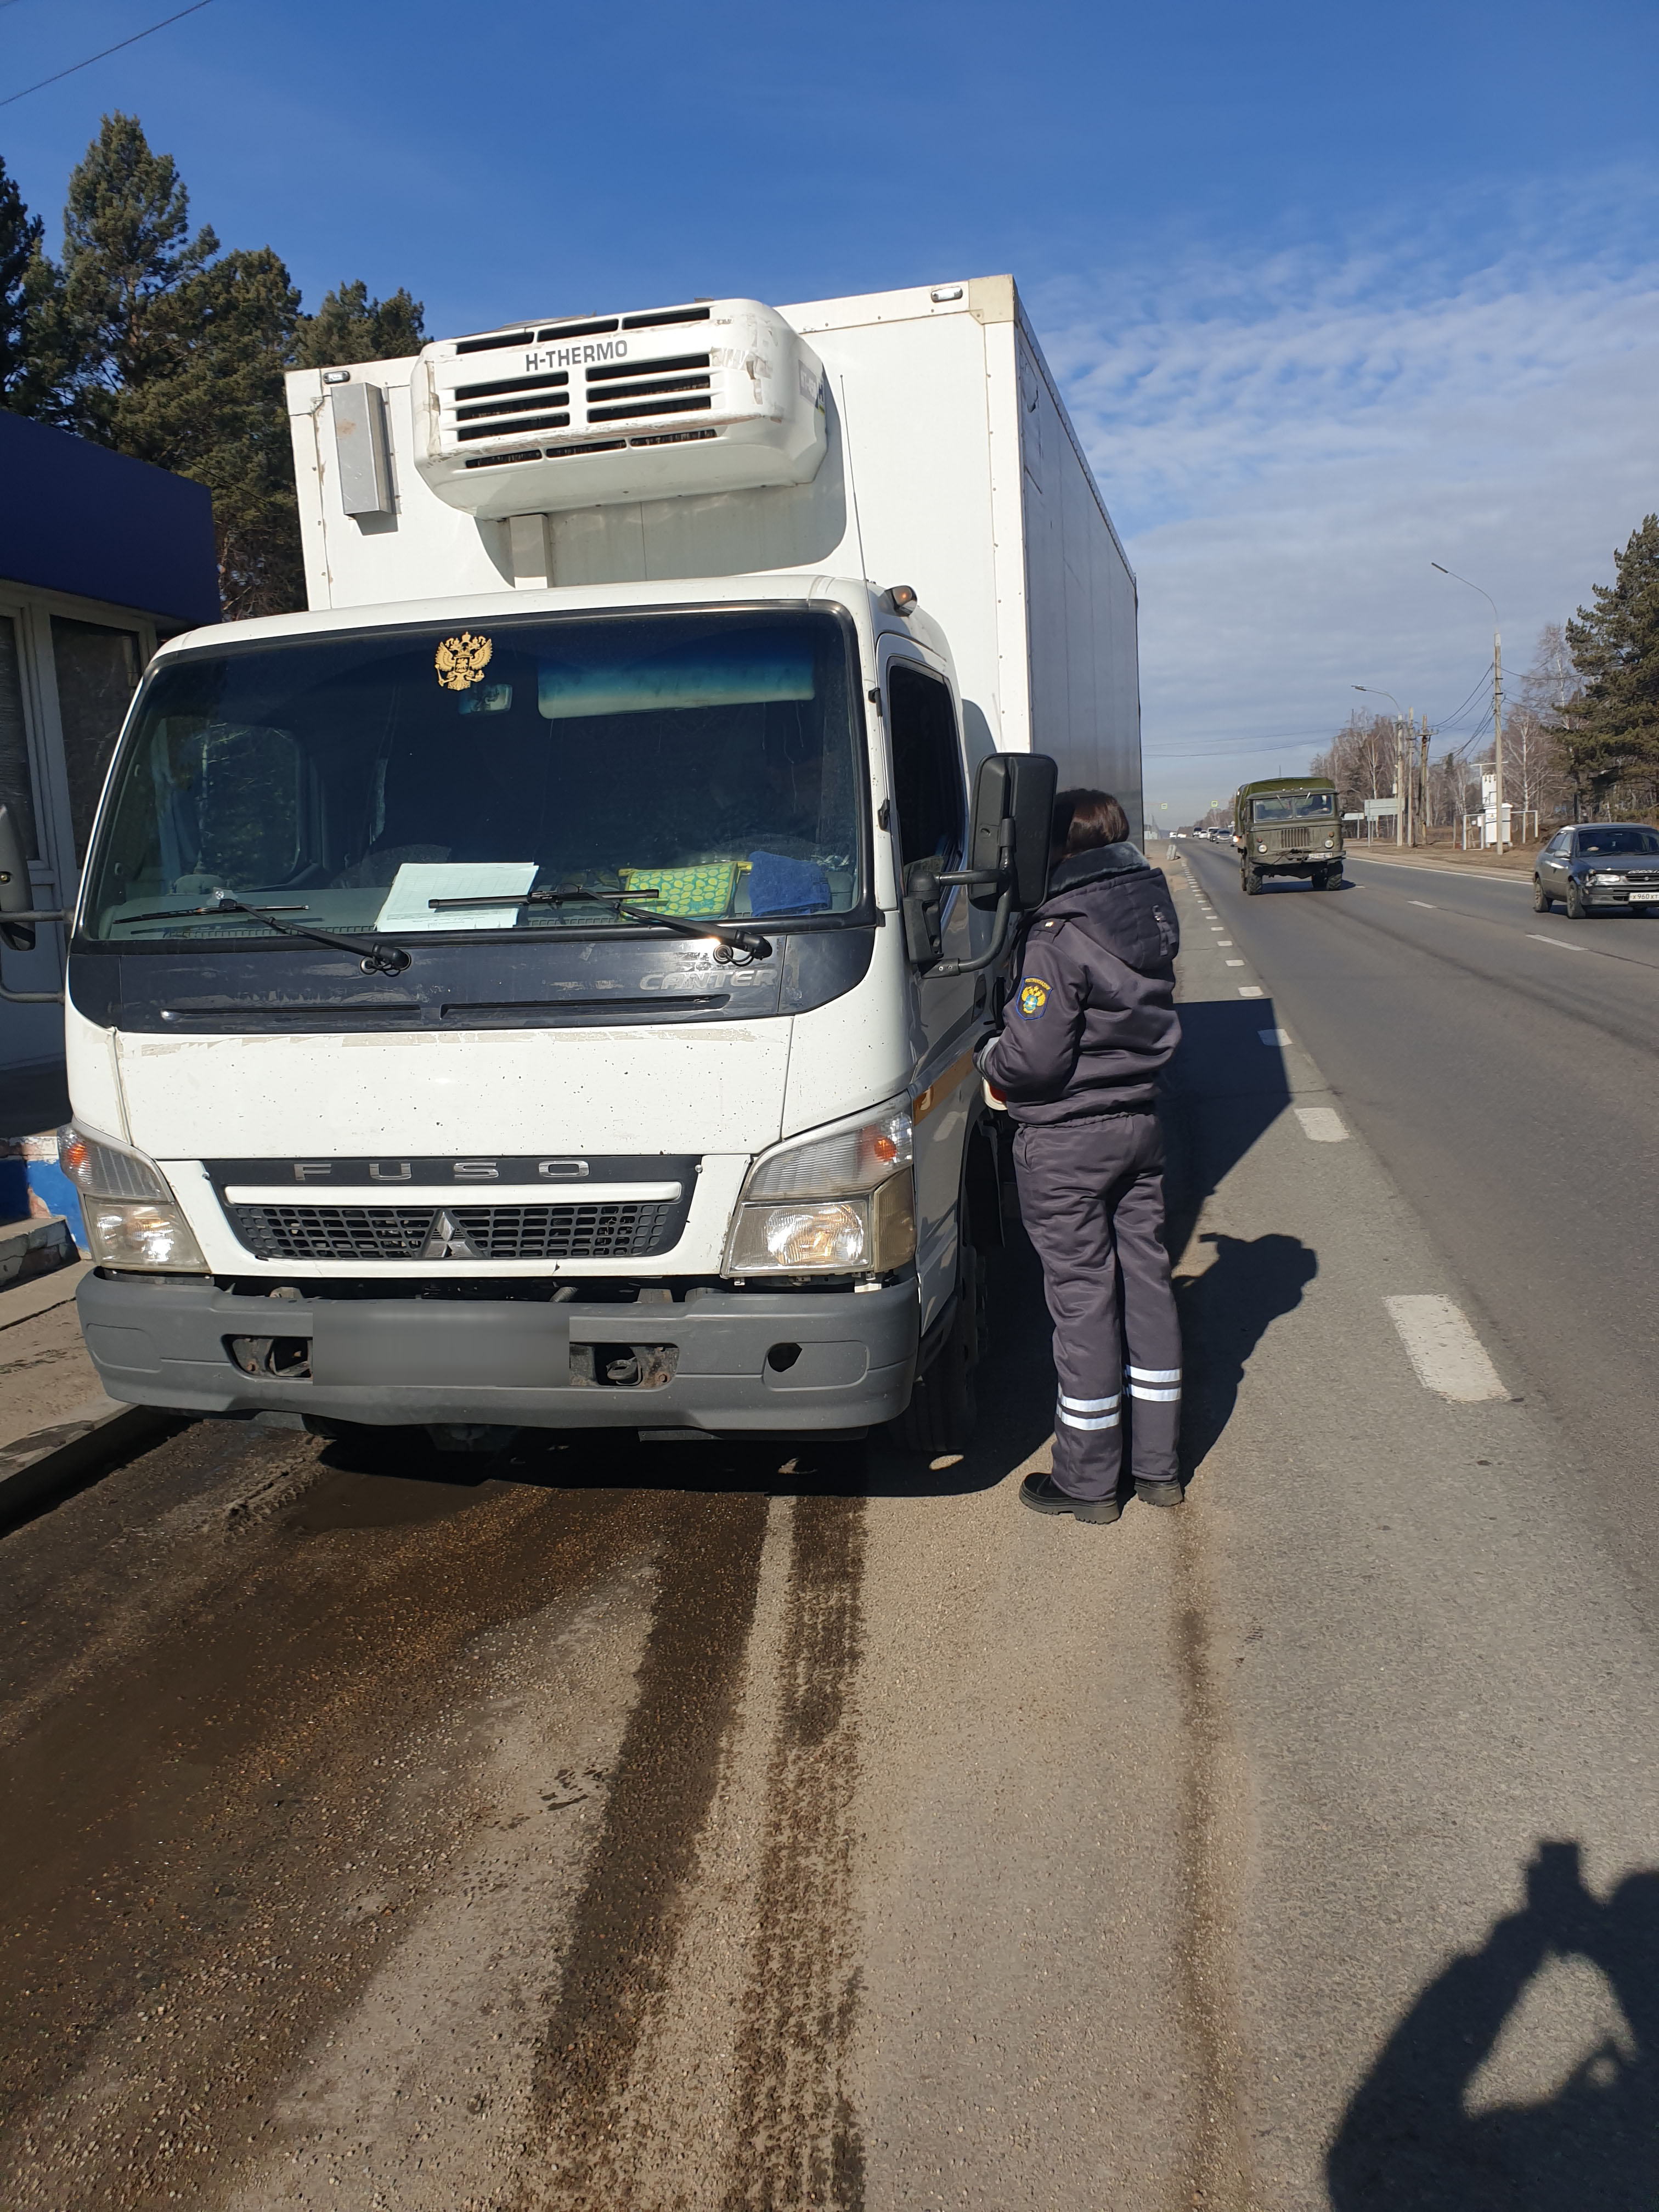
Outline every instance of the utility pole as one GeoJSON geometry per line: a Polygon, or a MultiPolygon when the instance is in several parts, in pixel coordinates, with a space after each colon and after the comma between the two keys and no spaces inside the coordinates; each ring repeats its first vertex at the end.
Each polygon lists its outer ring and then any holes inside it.
{"type": "Polygon", "coordinates": [[[1503,738],[1503,710],[1501,640],[1494,608],[1493,709],[1495,786],[1498,846],[1500,856],[1505,848],[1505,826],[1503,738]]]}
{"type": "MultiPolygon", "coordinates": [[[[1430,793],[1429,735],[1425,711],[1419,739],[1419,787],[1422,793],[1425,830],[1432,826],[1432,811],[1430,793]]],[[[1426,834],[1424,842],[1428,842],[1426,834]]]]}
{"type": "Polygon", "coordinates": [[[1506,848],[1504,807],[1504,780],[1501,645],[1500,620],[1495,601],[1482,588],[1437,562],[1431,562],[1432,568],[1486,598],[1494,615],[1493,672],[1494,773],[1496,813],[1496,837],[1500,855],[1506,848]]]}

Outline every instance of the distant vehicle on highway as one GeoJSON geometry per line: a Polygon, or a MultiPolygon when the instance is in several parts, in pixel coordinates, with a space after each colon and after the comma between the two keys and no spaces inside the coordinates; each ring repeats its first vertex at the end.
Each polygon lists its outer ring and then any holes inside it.
{"type": "Polygon", "coordinates": [[[1659,830],[1641,823],[1589,823],[1564,828],[1540,851],[1534,872],[1534,910],[1547,914],[1559,900],[1571,919],[1579,920],[1595,911],[1620,910],[1638,913],[1659,911],[1659,830]]]}
{"type": "Polygon", "coordinates": [[[1258,894],[1269,874],[1307,877],[1316,890],[1333,889],[1341,881],[1344,852],[1342,823],[1336,787],[1328,778],[1309,777],[1261,780],[1243,786],[1234,798],[1234,844],[1239,853],[1242,885],[1247,894],[1258,894]]]}

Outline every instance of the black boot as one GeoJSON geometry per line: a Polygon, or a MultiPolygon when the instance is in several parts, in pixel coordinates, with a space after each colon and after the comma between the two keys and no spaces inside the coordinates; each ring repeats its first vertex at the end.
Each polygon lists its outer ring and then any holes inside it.
{"type": "Polygon", "coordinates": [[[1141,1503],[1161,1507],[1170,1507],[1181,1504],[1183,1493],[1179,1480],[1151,1481],[1137,1478],[1134,1483],[1135,1495],[1141,1503]]]}
{"type": "Polygon", "coordinates": [[[1095,1523],[1109,1523],[1118,1520],[1121,1512],[1121,1498],[1116,1492],[1097,1500],[1077,1498],[1059,1488],[1048,1473],[1033,1474],[1024,1480],[1019,1494],[1022,1504],[1037,1512],[1053,1515],[1071,1514],[1076,1520],[1095,1523]]]}

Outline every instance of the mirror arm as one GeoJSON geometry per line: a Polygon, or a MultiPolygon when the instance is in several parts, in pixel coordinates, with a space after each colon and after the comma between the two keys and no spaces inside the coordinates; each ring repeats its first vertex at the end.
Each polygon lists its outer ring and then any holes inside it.
{"type": "Polygon", "coordinates": [[[981,970],[999,962],[1006,953],[1010,930],[1012,902],[1012,884],[1004,888],[995,911],[992,942],[987,951],[977,957],[940,962],[925,972],[929,976],[957,976],[981,970]]]}
{"type": "MultiPolygon", "coordinates": [[[[73,908],[64,909],[27,909],[0,910],[0,943],[3,943],[3,927],[8,923],[67,923],[73,919],[73,908]]],[[[63,989],[49,992],[18,992],[9,989],[0,981],[0,1001],[13,1003],[64,1003],[66,994],[63,989]]]]}

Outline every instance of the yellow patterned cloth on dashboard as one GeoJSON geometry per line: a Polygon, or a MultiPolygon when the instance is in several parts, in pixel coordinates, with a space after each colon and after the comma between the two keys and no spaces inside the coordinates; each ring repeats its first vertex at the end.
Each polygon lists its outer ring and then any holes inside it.
{"type": "Polygon", "coordinates": [[[619,871],[624,889],[631,895],[654,890],[659,896],[646,902],[658,911],[679,916],[723,915],[730,912],[739,874],[749,872],[748,862],[730,861],[673,868],[624,868],[619,871]]]}

